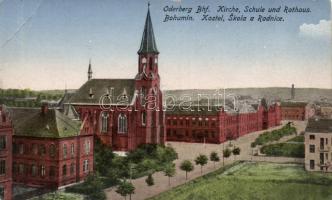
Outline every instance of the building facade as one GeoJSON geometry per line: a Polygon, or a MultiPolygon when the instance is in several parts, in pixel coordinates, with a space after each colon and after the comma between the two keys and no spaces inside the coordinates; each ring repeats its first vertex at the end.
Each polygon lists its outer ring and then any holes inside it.
{"type": "Polygon", "coordinates": [[[169,141],[195,142],[200,143],[220,143],[243,136],[249,133],[265,129],[279,125],[281,120],[280,106],[277,103],[269,106],[265,105],[258,105],[255,110],[252,106],[246,106],[246,109],[242,108],[236,111],[227,111],[222,107],[193,106],[189,110],[176,107],[171,110],[167,111],[166,118],[166,140],[169,141]]]}
{"type": "Polygon", "coordinates": [[[296,120],[303,121],[307,119],[308,119],[309,116],[307,115],[308,107],[307,108],[308,103],[304,102],[300,102],[288,101],[286,102],[281,102],[281,112],[282,120],[296,120]]]}
{"type": "Polygon", "coordinates": [[[162,108],[162,93],[160,89],[160,77],[158,71],[158,58],[159,52],[156,45],[150,13],[148,9],[141,44],[138,53],[138,71],[135,79],[96,79],[92,78],[92,71],[90,62],[88,73],[88,81],[64,104],[73,106],[81,120],[86,122],[88,130],[96,135],[105,144],[109,146],[114,150],[123,152],[133,150],[139,145],[148,143],[161,144],[165,142],[164,129],[164,112],[162,108]]]}
{"type": "Polygon", "coordinates": [[[50,188],[58,188],[62,186],[81,181],[93,170],[93,133],[88,132],[84,123],[82,125],[81,121],[71,119],[57,110],[53,109],[49,109],[44,104],[41,109],[27,108],[11,108],[11,114],[14,124],[13,151],[13,181],[19,183],[30,186],[40,186],[50,188]]]}
{"type": "Polygon", "coordinates": [[[316,118],[311,118],[308,122],[305,132],[305,169],[309,171],[319,171],[332,172],[332,119],[316,118]]]}
{"type": "Polygon", "coordinates": [[[8,110],[3,106],[0,105],[0,199],[9,200],[13,199],[12,198],[12,144],[12,134],[13,132],[12,125],[8,110]]]}

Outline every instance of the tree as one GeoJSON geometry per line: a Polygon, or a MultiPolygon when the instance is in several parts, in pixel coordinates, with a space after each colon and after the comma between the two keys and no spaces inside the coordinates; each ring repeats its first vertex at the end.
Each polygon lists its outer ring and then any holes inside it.
{"type": "Polygon", "coordinates": [[[148,186],[150,186],[154,185],[154,180],[151,173],[150,173],[146,179],[145,182],[146,182],[148,186]]]}
{"type": "Polygon", "coordinates": [[[235,147],[232,152],[234,156],[235,161],[236,159],[236,155],[240,155],[241,149],[239,147],[235,147]]]}
{"type": "Polygon", "coordinates": [[[131,195],[134,194],[135,188],[132,183],[126,181],[126,180],[122,180],[124,181],[121,181],[117,188],[116,192],[122,196],[126,199],[127,195],[128,197],[128,194],[131,200],[131,195]]]}
{"type": "Polygon", "coordinates": [[[200,165],[201,167],[201,175],[203,172],[203,166],[207,164],[208,160],[208,157],[205,155],[201,154],[197,157],[196,157],[195,161],[196,165],[200,165]]]}
{"type": "Polygon", "coordinates": [[[101,181],[98,173],[94,174],[96,175],[88,175],[84,183],[86,187],[85,191],[86,190],[88,195],[88,199],[90,200],[98,199],[102,200],[106,199],[106,196],[103,190],[103,184],[101,181]]]}
{"type": "Polygon", "coordinates": [[[189,160],[185,160],[181,163],[180,168],[180,169],[186,172],[186,181],[187,179],[187,173],[193,171],[194,167],[191,161],[189,160]]]}
{"type": "Polygon", "coordinates": [[[167,175],[169,179],[168,183],[170,187],[170,181],[171,177],[173,177],[175,175],[176,171],[175,164],[173,163],[169,163],[168,165],[167,163],[164,169],[164,173],[166,177],[167,175]]]}
{"type": "Polygon", "coordinates": [[[231,150],[229,148],[225,148],[227,149],[223,150],[223,157],[226,158],[230,157],[231,153],[231,150]]]}
{"type": "Polygon", "coordinates": [[[210,161],[214,162],[214,169],[215,167],[215,162],[219,162],[220,161],[219,154],[218,156],[217,152],[213,151],[212,153],[211,151],[210,157],[210,161]]]}

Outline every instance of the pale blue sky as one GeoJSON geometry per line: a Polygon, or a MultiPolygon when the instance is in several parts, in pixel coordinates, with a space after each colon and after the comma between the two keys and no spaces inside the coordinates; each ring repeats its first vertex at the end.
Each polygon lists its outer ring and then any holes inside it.
{"type": "MultiPolygon", "coordinates": [[[[159,70],[163,89],[206,88],[289,86],[293,83],[298,87],[315,87],[332,88],[331,33],[331,0],[294,0],[290,1],[280,0],[230,1],[198,1],[184,0],[180,1],[160,0],[152,0],[150,9],[158,48],[160,52],[159,70]],[[199,5],[209,5],[211,10],[210,14],[214,16],[217,5],[238,6],[241,10],[245,5],[270,7],[279,5],[287,6],[310,7],[311,13],[282,15],[286,21],[281,23],[259,23],[201,22],[197,14],[194,22],[163,22],[165,15],[163,8],[170,5],[195,8],[199,5]]],[[[88,64],[91,56],[94,78],[133,78],[137,71],[137,52],[142,34],[147,8],[147,1],[139,0],[0,0],[0,86],[6,88],[63,89],[66,84],[68,88],[78,88],[86,81],[88,64]]],[[[167,13],[180,15],[185,13],[167,13]]]]}

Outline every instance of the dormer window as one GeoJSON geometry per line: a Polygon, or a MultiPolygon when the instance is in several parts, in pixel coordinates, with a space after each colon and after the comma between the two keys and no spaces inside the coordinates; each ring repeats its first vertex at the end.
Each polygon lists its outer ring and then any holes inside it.
{"type": "Polygon", "coordinates": [[[91,87],[89,90],[89,97],[92,98],[94,97],[93,91],[91,87]]]}

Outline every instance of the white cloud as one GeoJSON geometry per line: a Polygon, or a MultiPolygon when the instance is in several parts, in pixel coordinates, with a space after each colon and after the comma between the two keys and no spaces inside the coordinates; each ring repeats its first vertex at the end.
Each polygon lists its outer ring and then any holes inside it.
{"type": "Polygon", "coordinates": [[[331,20],[320,20],[318,24],[305,24],[307,23],[302,24],[299,28],[299,32],[300,36],[315,38],[326,38],[331,39],[331,20]]]}

